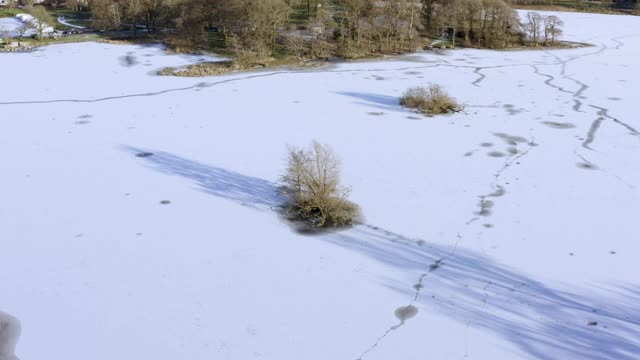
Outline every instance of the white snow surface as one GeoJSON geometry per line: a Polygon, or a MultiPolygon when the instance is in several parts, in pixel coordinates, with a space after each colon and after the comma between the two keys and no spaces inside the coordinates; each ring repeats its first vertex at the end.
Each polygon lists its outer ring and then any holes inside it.
{"type": "Polygon", "coordinates": [[[67,21],[66,20],[64,17],[59,17],[58,16],[57,21],[63,25],[73,28],[78,29],[85,29],[85,27],[77,25],[72,24],[67,21]]]}
{"type": "MultiPolygon", "coordinates": [[[[0,18],[0,36],[5,36],[6,33],[11,37],[15,37],[19,35],[17,29],[23,24],[20,20],[16,18],[0,18]]],[[[34,31],[30,29],[29,31],[34,31]]]]}
{"type": "MultiPolygon", "coordinates": [[[[0,18],[0,36],[7,34],[11,37],[18,37],[19,35],[18,29],[25,23],[30,23],[32,24],[28,30],[23,34],[24,37],[28,37],[34,34],[38,34],[36,29],[38,21],[31,15],[27,14],[18,14],[13,18],[0,18]]],[[[50,26],[46,26],[43,30],[43,34],[50,34],[56,30],[50,26]]]]}
{"type": "Polygon", "coordinates": [[[19,319],[23,331],[15,353],[22,359],[110,360],[141,359],[402,360],[433,359],[640,359],[640,288],[638,218],[640,211],[640,125],[636,101],[640,88],[637,61],[640,50],[640,17],[562,13],[567,39],[595,45],[581,49],[524,51],[455,50],[440,54],[426,52],[378,61],[352,62],[312,71],[269,71],[200,78],[159,77],[153,74],[160,68],[208,60],[197,56],[165,55],[159,47],[85,43],[45,47],[31,53],[0,54],[0,162],[2,169],[0,192],[0,309],[19,319]],[[343,162],[343,181],[353,187],[352,200],[362,206],[366,223],[349,230],[314,236],[298,234],[273,210],[282,201],[275,185],[284,164],[287,144],[305,146],[314,139],[332,146],[343,162]],[[463,114],[426,118],[398,106],[398,98],[407,87],[439,83],[467,107],[463,114]],[[395,314],[398,308],[411,305],[419,312],[403,322],[395,314]]]}
{"type": "MultiPolygon", "coordinates": [[[[16,17],[17,18],[23,23],[31,24],[31,27],[36,30],[39,28],[39,21],[33,16],[29,14],[17,14],[16,17]]],[[[44,24],[43,31],[44,34],[48,34],[53,32],[56,30],[52,27],[45,23],[42,24],[44,24]]]]}

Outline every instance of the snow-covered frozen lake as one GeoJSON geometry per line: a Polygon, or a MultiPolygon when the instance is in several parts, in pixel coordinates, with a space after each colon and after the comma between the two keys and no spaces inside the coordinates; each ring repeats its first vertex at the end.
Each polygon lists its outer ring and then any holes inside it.
{"type": "Polygon", "coordinates": [[[205,78],[155,77],[157,69],[208,60],[200,56],[165,55],[159,47],[86,43],[45,47],[32,53],[0,54],[0,139],[0,310],[20,319],[23,331],[16,352],[21,359],[113,360],[124,359],[416,360],[421,359],[640,359],[640,281],[638,220],[640,209],[640,120],[638,116],[640,17],[560,13],[566,24],[565,39],[592,43],[594,47],[548,51],[511,51],[457,50],[439,54],[424,52],[389,60],[348,63],[321,70],[257,72],[205,78]],[[314,139],[332,146],[342,159],[345,183],[353,187],[352,199],[363,208],[367,223],[340,233],[309,237],[295,233],[272,209],[279,202],[275,184],[283,168],[287,144],[305,146],[314,139]],[[427,119],[399,107],[398,98],[407,87],[439,83],[467,107],[465,113],[427,119]],[[404,321],[401,307],[416,306],[418,314],[404,321]]]}
{"type": "MultiPolygon", "coordinates": [[[[20,33],[19,29],[24,23],[16,17],[7,17],[3,18],[0,18],[0,37],[6,36],[13,37],[19,37],[20,33]]],[[[23,33],[23,37],[29,37],[34,34],[37,34],[37,29],[30,27],[23,33]]],[[[47,28],[46,33],[53,31],[53,28],[47,28]]]]}
{"type": "Polygon", "coordinates": [[[17,32],[15,31],[23,24],[16,18],[0,18],[0,36],[4,35],[2,34],[7,34],[11,36],[17,36],[17,32]]]}

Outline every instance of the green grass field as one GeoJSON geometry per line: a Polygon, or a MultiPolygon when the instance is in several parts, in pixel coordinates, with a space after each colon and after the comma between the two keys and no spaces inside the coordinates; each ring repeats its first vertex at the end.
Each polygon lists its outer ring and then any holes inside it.
{"type": "Polygon", "coordinates": [[[9,8],[0,8],[0,18],[7,17],[14,17],[18,14],[20,13],[24,13],[24,11],[19,9],[9,8]]]}
{"type": "MultiPolygon", "coordinates": [[[[90,14],[88,11],[75,12],[68,8],[62,7],[53,9],[49,9],[50,14],[55,20],[59,17],[65,17],[66,21],[70,23],[75,25],[87,27],[91,25],[90,14]]],[[[11,8],[0,8],[0,18],[5,17],[14,17],[18,14],[27,12],[23,9],[11,8]]],[[[69,29],[69,27],[59,23],[56,21],[54,27],[59,30],[65,30],[69,29]]]]}
{"type": "MultiPolygon", "coordinates": [[[[90,26],[91,22],[90,20],[91,14],[87,11],[76,12],[68,8],[62,7],[53,9],[49,9],[49,11],[55,20],[59,17],[64,17],[67,22],[74,25],[86,27],[90,26]]],[[[56,29],[62,30],[66,30],[71,28],[67,26],[56,22],[56,29]]]]}
{"type": "Polygon", "coordinates": [[[66,36],[55,39],[50,39],[46,37],[41,41],[31,38],[24,38],[19,41],[23,44],[29,44],[33,46],[41,46],[59,44],[72,43],[92,41],[103,39],[103,36],[96,34],[80,34],[78,35],[66,36]]]}

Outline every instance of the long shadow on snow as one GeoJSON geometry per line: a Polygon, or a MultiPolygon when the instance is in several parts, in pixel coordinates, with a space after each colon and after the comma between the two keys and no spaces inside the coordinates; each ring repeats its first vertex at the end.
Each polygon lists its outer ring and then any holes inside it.
{"type": "Polygon", "coordinates": [[[377,109],[389,111],[405,111],[400,105],[400,100],[396,97],[385,95],[369,93],[345,92],[334,92],[337,94],[354,98],[360,100],[358,104],[366,105],[377,109]]]}
{"type": "Polygon", "coordinates": [[[274,208],[283,204],[285,200],[274,183],[258,178],[245,175],[221,168],[182,158],[166,152],[151,152],[127,146],[125,150],[134,155],[147,152],[154,155],[142,158],[155,169],[167,174],[180,176],[195,182],[200,189],[212,195],[257,208],[274,208]]]}
{"type": "MultiPolygon", "coordinates": [[[[458,248],[455,254],[442,262],[439,269],[425,279],[416,304],[455,319],[470,326],[492,332],[515,345],[531,358],[548,360],[567,359],[612,360],[627,360],[638,359],[640,346],[640,286],[631,284],[614,286],[603,289],[555,289],[477,253],[458,248]],[[607,293],[606,298],[597,294],[607,293]]],[[[425,243],[383,230],[363,226],[347,232],[326,237],[327,241],[370,257],[386,265],[404,270],[414,275],[408,279],[384,279],[383,284],[393,289],[407,294],[407,299],[413,299],[417,290],[410,281],[416,282],[420,275],[428,272],[430,264],[451,255],[451,248],[425,243]]]]}
{"type": "MultiPolygon", "coordinates": [[[[419,291],[416,305],[436,311],[467,325],[487,330],[514,344],[531,358],[550,360],[560,359],[619,360],[637,359],[640,349],[640,286],[633,284],[616,285],[605,289],[563,290],[555,289],[479,254],[459,248],[449,257],[424,281],[422,290],[414,288],[413,283],[437,261],[451,255],[451,248],[410,238],[369,225],[362,225],[345,232],[321,235],[319,239],[370,257],[385,265],[406,271],[411,277],[383,279],[383,285],[406,294],[408,303],[419,291]],[[608,293],[607,297],[600,296],[603,292],[608,293]]],[[[182,158],[165,152],[157,152],[145,159],[153,168],[167,174],[180,176],[195,182],[202,190],[212,195],[260,209],[279,207],[283,200],[274,183],[265,180],[182,158]]],[[[128,147],[127,151],[136,155],[144,151],[128,147]]],[[[380,309],[390,312],[394,309],[380,309]]]]}

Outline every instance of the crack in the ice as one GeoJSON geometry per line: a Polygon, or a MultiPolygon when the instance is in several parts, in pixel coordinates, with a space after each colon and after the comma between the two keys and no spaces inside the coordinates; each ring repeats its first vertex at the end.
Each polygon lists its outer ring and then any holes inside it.
{"type": "Polygon", "coordinates": [[[571,76],[567,75],[567,65],[571,62],[585,57],[599,54],[607,50],[609,48],[604,44],[598,51],[579,55],[571,57],[565,60],[561,59],[560,57],[553,53],[547,51],[547,54],[555,58],[558,62],[561,67],[560,75],[566,79],[571,81],[575,83],[579,86],[578,90],[572,93],[574,103],[573,110],[577,112],[584,112],[581,109],[583,105],[582,99],[584,99],[583,93],[589,89],[589,85],[586,84],[576,79],[571,76]]]}
{"type": "MultiPolygon", "coordinates": [[[[562,59],[555,54],[548,52],[547,53],[558,61],[557,65],[561,66],[560,76],[575,83],[580,87],[574,92],[568,91],[561,86],[553,85],[551,82],[555,80],[552,76],[540,73],[534,65],[533,67],[535,73],[548,79],[544,83],[559,91],[572,94],[574,103],[573,110],[577,112],[584,112],[580,110],[584,104],[582,99],[587,99],[583,94],[590,86],[567,74],[567,65],[572,61],[586,57],[603,53],[603,52],[610,49],[604,43],[598,50],[598,51],[571,57],[565,60],[562,59]]],[[[592,145],[596,139],[597,134],[604,121],[608,119],[628,130],[630,135],[634,136],[640,139],[640,132],[630,125],[610,115],[608,109],[604,107],[589,104],[589,106],[597,110],[598,117],[592,122],[585,140],[580,144],[584,148],[593,151],[592,145]]],[[[578,147],[573,152],[582,162],[579,166],[588,169],[599,170],[610,176],[612,176],[625,185],[630,188],[635,189],[636,187],[626,182],[619,176],[609,172],[599,167],[586,157],[578,152],[578,147]]],[[[619,50],[624,46],[624,42],[619,40],[625,37],[620,37],[610,39],[617,44],[614,50],[619,50]]]]}
{"type": "Polygon", "coordinates": [[[601,126],[603,121],[606,119],[603,114],[604,114],[604,110],[598,110],[598,117],[593,122],[588,132],[586,139],[583,141],[582,146],[587,149],[593,151],[593,148],[591,148],[591,145],[595,140],[597,133],[601,126]]]}
{"type": "Polygon", "coordinates": [[[598,114],[603,117],[611,120],[615,123],[623,127],[629,131],[630,135],[635,136],[640,140],[640,131],[639,131],[630,125],[610,115],[609,114],[609,109],[607,108],[602,107],[590,104],[588,105],[593,108],[598,110],[598,114]]]}
{"type": "MultiPolygon", "coordinates": [[[[458,232],[456,241],[451,252],[431,263],[426,271],[420,275],[417,281],[413,286],[414,294],[412,301],[403,308],[414,307],[420,296],[424,287],[424,283],[429,275],[443,267],[448,259],[454,257],[460,243],[463,239],[462,235],[458,232]]],[[[532,148],[536,145],[534,137],[527,143],[530,147],[525,151],[513,155],[506,160],[505,163],[494,175],[493,191],[487,195],[483,195],[483,202],[489,202],[485,198],[489,196],[496,197],[503,196],[506,192],[503,186],[498,183],[504,172],[516,161],[529,153],[532,148]]],[[[380,345],[380,344],[391,332],[396,330],[405,324],[403,319],[398,324],[390,326],[382,335],[377,338],[375,342],[360,355],[356,360],[364,360],[364,357],[380,345]]],[[[388,236],[391,235],[399,240],[405,242],[421,244],[421,240],[416,241],[372,225],[364,225],[369,228],[381,232],[388,236]]],[[[501,137],[508,142],[521,142],[527,140],[523,138],[499,133],[494,135],[501,137]]],[[[466,224],[468,226],[479,218],[475,217],[467,221],[466,224]]]]}
{"type": "Polygon", "coordinates": [[[202,88],[206,88],[218,85],[257,78],[261,78],[275,76],[286,72],[271,72],[273,73],[259,74],[237,78],[227,79],[211,83],[201,82],[191,86],[179,88],[167,89],[154,92],[140,93],[105,97],[93,99],[66,99],[46,100],[24,101],[0,102],[0,105],[31,105],[42,104],[65,103],[97,103],[106,101],[142,97],[151,97],[176,92],[180,92],[202,88]]]}
{"type": "Polygon", "coordinates": [[[413,66],[398,68],[391,68],[341,69],[299,70],[299,69],[255,74],[249,76],[237,77],[214,82],[201,82],[194,85],[178,88],[174,88],[150,92],[108,96],[92,99],[62,99],[40,100],[6,101],[0,103],[0,105],[33,105],[44,104],[67,103],[96,103],[114,100],[119,100],[132,98],[157,96],[175,92],[180,92],[212,87],[214,86],[259,78],[270,77],[288,74],[338,73],[357,72],[381,72],[398,71],[415,70],[442,67],[446,67],[456,69],[474,69],[474,72],[481,77],[473,82],[476,87],[486,76],[478,72],[487,69],[491,69],[513,67],[531,66],[531,64],[511,64],[479,67],[467,65],[454,65],[446,63],[441,63],[422,66],[413,66]]]}
{"type": "Polygon", "coordinates": [[[473,72],[479,76],[479,78],[472,82],[472,86],[473,85],[477,87],[480,87],[480,82],[482,82],[486,77],[486,75],[480,72],[486,68],[480,67],[476,67],[473,72]]]}
{"type": "Polygon", "coordinates": [[[627,182],[620,176],[605,169],[600,167],[578,152],[578,148],[574,149],[574,153],[577,157],[583,161],[583,164],[577,164],[586,169],[595,170],[599,171],[605,174],[614,178],[627,187],[632,190],[637,188],[636,186],[627,182]]]}
{"type": "Polygon", "coordinates": [[[547,78],[548,79],[543,82],[547,85],[559,91],[574,95],[574,93],[558,85],[555,85],[551,82],[556,81],[556,80],[554,76],[540,72],[539,68],[535,65],[531,65],[534,71],[534,73],[540,76],[547,78]]]}
{"type": "MultiPolygon", "coordinates": [[[[451,252],[430,264],[427,271],[421,274],[417,281],[413,286],[415,292],[412,301],[407,305],[398,309],[410,309],[415,308],[415,304],[418,300],[424,286],[424,282],[429,275],[444,266],[444,262],[454,256],[458,248],[459,243],[462,239],[462,235],[458,233],[456,243],[455,243],[451,252]]],[[[363,360],[365,356],[378,347],[383,340],[393,331],[405,325],[405,319],[401,318],[398,324],[390,326],[381,336],[377,338],[375,342],[360,355],[356,360],[363,360]]],[[[415,242],[404,237],[386,230],[383,230],[378,227],[368,225],[364,225],[374,230],[383,232],[386,236],[390,234],[405,241],[415,242]]],[[[420,240],[416,243],[421,244],[420,240]]]]}
{"type": "Polygon", "coordinates": [[[417,282],[413,287],[415,291],[414,297],[410,305],[414,305],[417,301],[424,287],[424,281],[430,274],[444,266],[443,262],[454,256],[457,250],[459,243],[462,239],[461,233],[457,233],[457,240],[451,252],[445,256],[437,260],[433,263],[429,265],[429,269],[419,277],[417,282]]]}
{"type": "Polygon", "coordinates": [[[388,329],[387,330],[383,335],[379,337],[373,345],[361,354],[362,355],[355,360],[363,360],[365,356],[377,347],[378,347],[380,342],[390,333],[395,330],[404,325],[404,324],[403,320],[397,325],[393,326],[388,329]]]}
{"type": "Polygon", "coordinates": [[[620,49],[625,45],[624,42],[623,42],[619,40],[625,38],[624,36],[622,37],[612,38],[611,40],[615,42],[617,45],[615,47],[616,50],[618,50],[620,49]]]}

